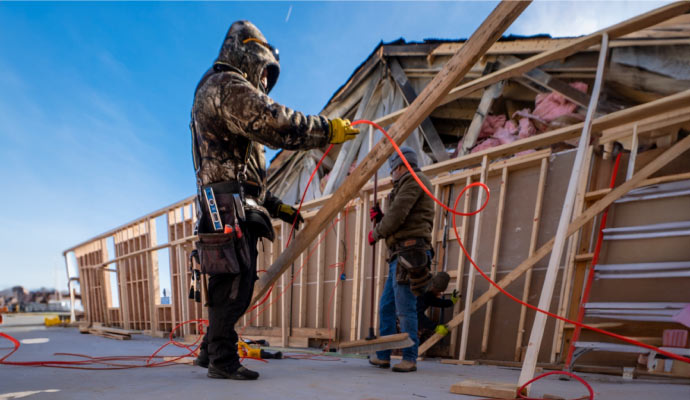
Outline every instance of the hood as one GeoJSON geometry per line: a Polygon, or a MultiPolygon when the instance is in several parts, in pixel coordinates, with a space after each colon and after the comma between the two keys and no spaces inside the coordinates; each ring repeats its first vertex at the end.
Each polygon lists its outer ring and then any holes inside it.
{"type": "Polygon", "coordinates": [[[279,63],[271,50],[257,41],[251,41],[243,43],[246,39],[258,39],[260,42],[267,43],[266,39],[258,28],[249,21],[237,21],[232,24],[229,29],[214,65],[224,65],[240,70],[253,85],[261,90],[265,93],[269,93],[277,81],[280,70],[279,63]],[[268,73],[268,80],[266,88],[261,83],[261,75],[265,69],[268,73]]]}

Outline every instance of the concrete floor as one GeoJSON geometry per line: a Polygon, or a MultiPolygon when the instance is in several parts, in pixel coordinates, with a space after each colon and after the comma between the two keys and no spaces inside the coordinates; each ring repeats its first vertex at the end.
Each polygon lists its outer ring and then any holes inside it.
{"type": "MultiPolygon", "coordinates": [[[[343,358],[337,361],[321,361],[288,359],[271,360],[268,364],[248,359],[244,364],[262,374],[258,381],[244,382],[207,379],[204,369],[187,365],[178,365],[161,368],[142,368],[112,371],[90,371],[35,367],[24,367],[0,365],[0,400],[17,398],[38,399],[185,399],[190,400],[213,399],[349,399],[451,399],[458,400],[479,398],[452,394],[448,391],[452,384],[465,379],[516,383],[520,369],[489,366],[459,366],[442,364],[434,360],[418,362],[418,372],[403,374],[370,367],[365,359],[343,358]]],[[[47,328],[14,323],[6,318],[0,330],[20,340],[46,338],[48,342],[22,345],[19,351],[10,357],[11,361],[70,359],[53,355],[57,352],[77,353],[95,356],[120,355],[149,355],[166,340],[136,334],[131,341],[119,341],[92,335],[80,335],[76,328],[47,328]]],[[[690,385],[671,380],[657,381],[637,379],[632,382],[623,382],[620,377],[591,374],[580,374],[593,386],[597,399],[630,400],[639,399],[690,400],[690,385]]],[[[547,377],[533,386],[531,395],[538,398],[547,393],[575,399],[586,394],[585,388],[575,381],[561,381],[554,377],[547,377]]],[[[11,349],[9,342],[0,339],[0,357],[11,349]]],[[[179,355],[181,350],[172,348],[166,355],[179,355]]]]}

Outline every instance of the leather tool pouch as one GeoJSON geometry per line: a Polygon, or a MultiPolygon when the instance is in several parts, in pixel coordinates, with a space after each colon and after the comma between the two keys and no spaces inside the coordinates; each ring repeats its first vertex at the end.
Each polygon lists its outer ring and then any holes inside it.
{"type": "Polygon", "coordinates": [[[262,212],[252,209],[247,209],[245,212],[246,214],[248,229],[251,229],[255,236],[259,238],[263,237],[273,242],[275,238],[275,233],[273,229],[270,219],[262,212]]]}
{"type": "MultiPolygon", "coordinates": [[[[198,232],[199,240],[196,244],[199,253],[199,257],[202,273],[211,275],[224,274],[232,274],[236,275],[244,272],[249,269],[251,263],[248,243],[245,235],[238,236],[236,230],[231,233],[208,233],[198,232]]],[[[237,220],[235,209],[235,205],[232,194],[216,194],[220,214],[224,224],[232,227],[241,226],[242,230],[245,226],[237,220]]]]}
{"type": "Polygon", "coordinates": [[[398,284],[410,284],[410,280],[417,280],[429,274],[431,261],[428,254],[428,250],[424,244],[417,240],[407,240],[399,244],[396,249],[392,254],[391,258],[397,257],[398,261],[396,271],[396,280],[398,284]]]}

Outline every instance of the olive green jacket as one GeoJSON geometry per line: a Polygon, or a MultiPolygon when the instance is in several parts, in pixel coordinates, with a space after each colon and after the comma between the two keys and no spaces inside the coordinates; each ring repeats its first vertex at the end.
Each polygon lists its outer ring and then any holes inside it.
{"type": "MultiPolygon", "coordinates": [[[[424,238],[430,245],[434,214],[434,202],[422,189],[408,171],[393,184],[393,189],[389,196],[384,216],[373,230],[373,236],[376,241],[384,237],[389,250],[395,243],[412,238],[424,238]]],[[[414,169],[421,180],[431,192],[432,186],[430,181],[419,169],[414,169]]]]}

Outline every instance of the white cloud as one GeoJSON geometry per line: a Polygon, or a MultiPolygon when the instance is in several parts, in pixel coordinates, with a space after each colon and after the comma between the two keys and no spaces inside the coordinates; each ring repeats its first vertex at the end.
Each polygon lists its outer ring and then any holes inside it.
{"type": "Polygon", "coordinates": [[[522,35],[532,35],[542,33],[547,33],[554,37],[562,37],[586,35],[669,3],[669,1],[662,2],[658,1],[653,2],[647,1],[537,1],[532,3],[514,23],[509,30],[512,33],[522,35]]]}

